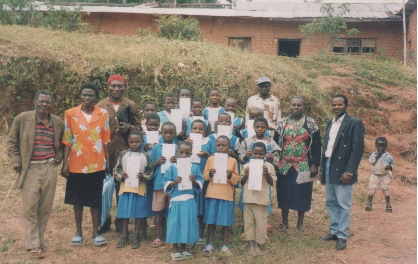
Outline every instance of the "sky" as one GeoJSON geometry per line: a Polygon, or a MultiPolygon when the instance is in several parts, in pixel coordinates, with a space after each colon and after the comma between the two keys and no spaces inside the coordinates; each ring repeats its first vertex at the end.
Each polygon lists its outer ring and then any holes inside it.
{"type": "MultiPolygon", "coordinates": [[[[402,3],[403,0],[253,0],[250,2],[258,3],[256,2],[265,3],[269,3],[286,2],[290,2],[294,3],[297,2],[301,3],[306,2],[320,2],[325,3],[329,2],[334,3],[402,3]]],[[[247,0],[237,0],[240,2],[244,2],[247,0]]],[[[228,2],[225,0],[220,0],[220,2],[228,2]]],[[[404,1],[407,2],[407,0],[404,1]]]]}

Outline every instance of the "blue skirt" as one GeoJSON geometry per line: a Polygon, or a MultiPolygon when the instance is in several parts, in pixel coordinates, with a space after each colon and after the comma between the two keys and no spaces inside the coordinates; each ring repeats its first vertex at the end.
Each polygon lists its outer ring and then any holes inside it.
{"type": "Polygon", "coordinates": [[[195,199],[189,199],[185,201],[172,201],[168,210],[168,217],[167,228],[166,243],[178,243],[193,244],[198,240],[199,236],[199,229],[197,217],[196,203],[195,199]]]}
{"type": "Polygon", "coordinates": [[[219,199],[206,198],[205,207],[204,224],[213,224],[221,226],[229,226],[234,224],[234,202],[232,201],[221,200],[219,199]]]}
{"type": "Polygon", "coordinates": [[[196,201],[197,207],[197,216],[204,216],[205,212],[205,203],[206,197],[205,199],[206,193],[206,191],[208,186],[208,182],[204,182],[202,191],[200,192],[195,192],[194,196],[196,201]]]}
{"type": "Polygon", "coordinates": [[[289,209],[297,211],[305,212],[310,210],[312,197],[312,192],[313,184],[312,182],[300,184],[297,184],[296,181],[298,173],[292,166],[288,171],[286,175],[278,174],[277,187],[277,193],[278,207],[282,209],[289,209]]]}
{"type": "Polygon", "coordinates": [[[119,201],[117,209],[117,213],[116,217],[119,218],[145,218],[147,217],[146,210],[146,197],[139,195],[135,193],[124,193],[119,196],[119,201]]]}
{"type": "Polygon", "coordinates": [[[152,212],[152,207],[153,189],[154,185],[152,180],[151,180],[147,182],[146,185],[147,188],[145,197],[146,199],[146,215],[147,219],[149,217],[155,216],[155,212],[153,210],[152,212]]]}

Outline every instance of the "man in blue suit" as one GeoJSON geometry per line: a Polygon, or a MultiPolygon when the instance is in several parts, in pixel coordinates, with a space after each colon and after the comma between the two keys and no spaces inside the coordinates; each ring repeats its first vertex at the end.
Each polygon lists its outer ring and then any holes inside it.
{"type": "Polygon", "coordinates": [[[331,220],[329,234],[321,239],[328,241],[337,241],[336,246],[336,250],[342,250],[346,248],[346,241],[349,235],[349,227],[352,203],[352,184],[357,182],[357,170],[362,157],[364,146],[364,134],[365,130],[362,121],[347,114],[348,103],[348,99],[345,95],[339,94],[332,97],[332,107],[335,117],[327,123],[321,164],[322,176],[321,182],[326,185],[326,206],[331,220]]]}

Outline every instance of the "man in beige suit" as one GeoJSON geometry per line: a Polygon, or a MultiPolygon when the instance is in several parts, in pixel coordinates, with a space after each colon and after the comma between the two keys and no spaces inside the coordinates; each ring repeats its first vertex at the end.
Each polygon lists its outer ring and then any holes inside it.
{"type": "Polygon", "coordinates": [[[44,235],[49,216],[52,210],[57,180],[57,172],[55,167],[62,161],[62,146],[61,142],[64,129],[63,121],[58,117],[50,113],[53,105],[53,94],[47,90],[41,90],[36,93],[34,102],[35,110],[21,113],[14,118],[7,140],[7,146],[8,152],[13,164],[13,168],[19,175],[17,181],[17,186],[21,191],[23,207],[23,217],[25,228],[25,247],[29,251],[32,258],[42,258],[44,246],[44,235]]]}

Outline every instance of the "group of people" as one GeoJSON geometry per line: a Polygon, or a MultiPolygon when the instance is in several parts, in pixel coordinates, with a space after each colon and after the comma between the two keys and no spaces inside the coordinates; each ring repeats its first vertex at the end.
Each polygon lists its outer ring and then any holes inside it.
{"type": "MultiPolygon", "coordinates": [[[[243,212],[244,238],[248,243],[248,254],[260,254],[267,237],[267,215],[272,212],[272,188],[276,180],[277,201],[282,213],[281,228],[289,228],[289,210],[298,211],[297,230],[304,231],[304,214],[311,209],[313,179],[300,184],[297,179],[307,172],[310,178],[318,177],[326,187],[326,205],[330,218],[329,234],[322,238],[327,241],[336,240],[336,250],[346,249],[351,210],[352,186],[357,180],[357,171],[364,149],[364,126],[360,120],[347,114],[348,98],[341,94],[331,97],[331,105],[335,117],[327,123],[322,152],[320,130],[315,120],[304,113],[305,100],[297,95],[290,100],[290,115],[282,118],[279,99],[271,94],[271,80],[265,76],[256,81],[260,92],[248,99],[245,118],[238,117],[236,98],[226,98],[222,106],[220,89],[212,88],[208,95],[209,106],[205,107],[203,98],[193,98],[190,88],[181,88],[178,94],[168,93],[163,97],[163,110],[159,112],[156,101],[144,101],[141,111],[135,103],[124,96],[126,81],[121,75],[111,75],[107,81],[108,97],[98,103],[99,89],[95,84],[87,83],[80,86],[80,105],[65,111],[64,121],[51,113],[55,98],[49,90],[38,90],[34,100],[35,110],[21,113],[13,121],[7,141],[8,151],[15,170],[20,174],[16,185],[21,189],[25,227],[26,248],[34,258],[43,257],[45,228],[52,208],[57,178],[56,166],[62,162],[61,175],[67,179],[64,203],[73,205],[76,228],[75,236],[69,241],[72,246],[82,246],[84,242],[82,226],[83,208],[90,207],[93,228],[92,243],[97,246],[108,243],[103,235],[110,223],[110,215],[105,226],[100,226],[100,218],[103,180],[108,172],[115,177],[117,205],[115,226],[122,236],[116,247],[122,248],[129,244],[138,249],[142,240],[147,237],[147,219],[154,217],[155,235],[152,247],[161,247],[165,242],[173,245],[172,260],[178,260],[191,257],[187,244],[202,244],[204,255],[210,256],[215,248],[215,226],[222,227],[221,251],[229,252],[229,228],[234,222],[234,207],[236,203],[243,212]],[[179,98],[190,98],[190,113],[179,122],[174,113],[179,107],[179,98]],[[135,234],[129,238],[128,225],[131,218],[135,219],[135,234]],[[234,195],[240,189],[239,198],[234,195]]],[[[393,170],[393,161],[380,140],[375,143],[379,152],[370,158],[373,165],[378,164],[379,172],[375,171],[374,188],[382,182],[378,176],[393,170]]],[[[372,191],[366,209],[371,211],[372,191]]],[[[390,199],[387,186],[385,194],[390,199]]]]}

